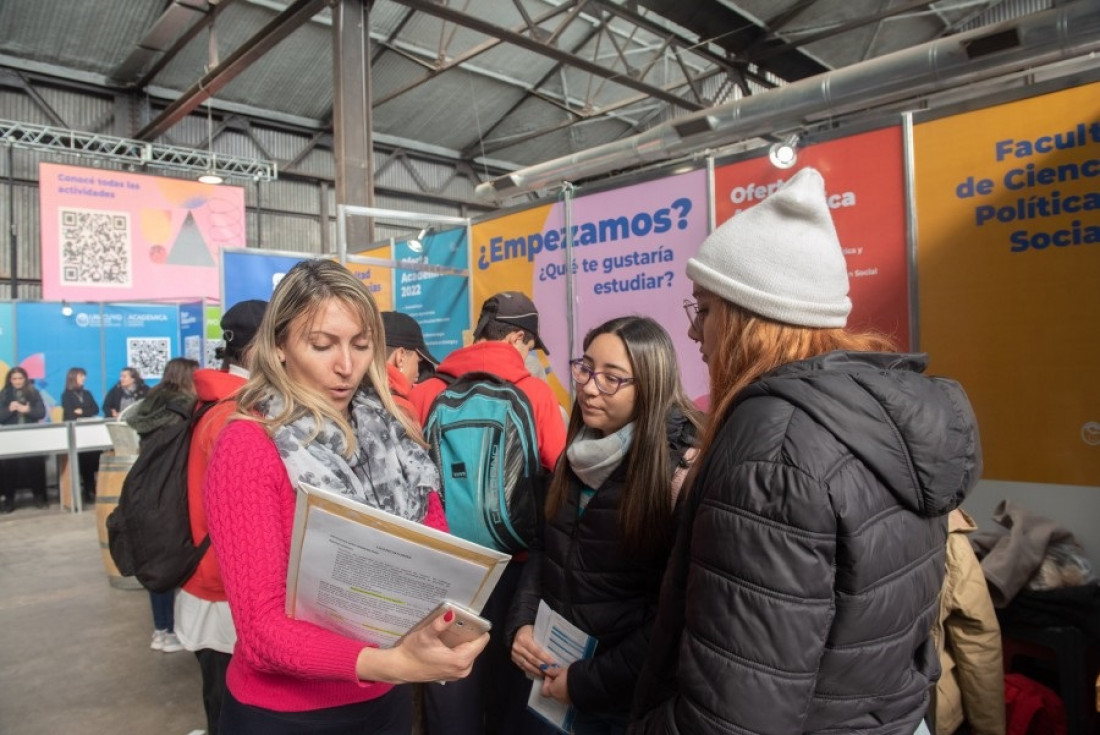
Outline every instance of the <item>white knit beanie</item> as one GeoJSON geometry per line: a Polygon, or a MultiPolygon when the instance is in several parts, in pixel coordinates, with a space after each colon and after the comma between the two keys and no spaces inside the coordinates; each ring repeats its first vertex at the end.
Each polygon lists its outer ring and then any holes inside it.
{"type": "Polygon", "coordinates": [[[823,328],[844,327],[851,309],[846,261],[827,205],[823,178],[815,168],[803,168],[781,187],[760,203],[727,220],[704,240],[696,256],[688,260],[686,274],[694,283],[746,310],[786,324],[823,328]]]}

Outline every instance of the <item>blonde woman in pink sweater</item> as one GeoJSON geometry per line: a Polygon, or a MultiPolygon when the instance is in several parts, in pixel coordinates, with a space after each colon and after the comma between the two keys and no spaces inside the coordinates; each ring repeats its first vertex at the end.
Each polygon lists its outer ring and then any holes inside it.
{"type": "Polygon", "coordinates": [[[411,696],[405,683],[454,680],[465,677],[490,636],[450,649],[438,637],[453,622],[445,615],[390,649],[380,649],[285,616],[286,578],[297,481],[335,489],[364,503],[437,528],[447,528],[438,494],[439,478],[415,426],[397,409],[387,388],[382,320],[364,285],[351,273],[332,261],[310,260],[295,265],[278,285],[254,342],[250,378],[238,396],[239,414],[220,434],[205,476],[204,495],[210,532],[239,638],[227,674],[227,690],[219,731],[236,735],[290,735],[296,733],[335,735],[409,735],[412,722],[411,696]]]}

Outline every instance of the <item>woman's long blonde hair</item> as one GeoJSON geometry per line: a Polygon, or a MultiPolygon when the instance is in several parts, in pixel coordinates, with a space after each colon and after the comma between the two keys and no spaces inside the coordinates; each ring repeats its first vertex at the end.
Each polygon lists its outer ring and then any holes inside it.
{"type": "MultiPolygon", "coordinates": [[[[783,365],[836,351],[894,352],[897,348],[888,336],[872,332],[857,332],[842,328],[815,328],[786,324],[755,314],[715,295],[706,320],[717,320],[711,331],[721,335],[719,345],[707,355],[710,380],[710,418],[701,445],[701,455],[705,456],[737,397],[748,385],[765,374],[783,365]]],[[[702,464],[696,461],[693,470],[702,464]]]]}
{"type": "Polygon", "coordinates": [[[306,441],[312,440],[327,419],[335,423],[344,432],[347,457],[354,453],[357,443],[354,431],[348,420],[320,393],[290,379],[277,354],[295,335],[291,334],[291,325],[299,318],[308,324],[317,318],[326,304],[332,300],[338,301],[356,315],[374,348],[364,382],[372,386],[386,410],[398,420],[412,439],[423,445],[420,431],[395,404],[389,389],[385,365],[384,329],[379,311],[368,290],[355,275],[334,261],[315,259],[300,262],[290,269],[275,289],[258,331],[251,344],[250,377],[238,396],[238,415],[263,423],[269,432],[310,414],[314,423],[314,432],[306,441]],[[283,400],[283,410],[272,418],[256,417],[258,405],[273,394],[283,400]]]}

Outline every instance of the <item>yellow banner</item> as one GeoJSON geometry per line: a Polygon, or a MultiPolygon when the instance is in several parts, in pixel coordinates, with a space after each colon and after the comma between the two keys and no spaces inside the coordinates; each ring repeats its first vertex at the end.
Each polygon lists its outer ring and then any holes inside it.
{"type": "Polygon", "coordinates": [[[985,457],[985,478],[1027,482],[1100,485],[1100,84],[1093,84],[922,124],[914,128],[920,347],[930,354],[932,371],[961,380],[978,413],[985,457]]]}

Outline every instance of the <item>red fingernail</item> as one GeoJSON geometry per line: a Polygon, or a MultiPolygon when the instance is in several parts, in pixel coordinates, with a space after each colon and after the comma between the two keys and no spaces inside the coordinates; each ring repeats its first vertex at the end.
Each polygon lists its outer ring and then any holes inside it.
{"type": "Polygon", "coordinates": [[[454,618],[454,613],[452,610],[448,610],[445,614],[444,617],[445,622],[450,623],[454,618]]]}

